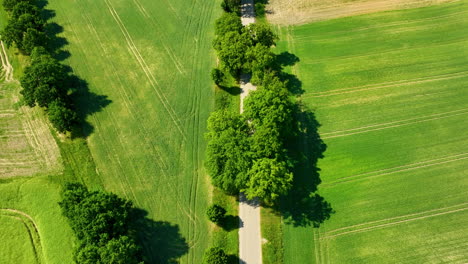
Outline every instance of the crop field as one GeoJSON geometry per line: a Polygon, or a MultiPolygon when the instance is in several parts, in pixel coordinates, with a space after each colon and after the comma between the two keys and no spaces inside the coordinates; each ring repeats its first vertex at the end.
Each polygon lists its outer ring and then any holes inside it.
{"type": "Polygon", "coordinates": [[[313,109],[320,124],[319,132],[328,148],[319,162],[322,184],[318,186],[320,194],[330,203],[336,213],[317,229],[283,225],[284,263],[344,263],[468,263],[468,194],[468,133],[468,30],[468,0],[439,5],[356,16],[298,26],[277,27],[282,40],[278,48],[295,54],[301,60],[290,69],[302,82],[302,100],[313,109]]]}
{"type": "Polygon", "coordinates": [[[151,262],[164,263],[180,257],[181,263],[200,263],[202,254],[208,243],[210,229],[204,214],[210,200],[209,182],[203,167],[204,153],[204,134],[208,115],[214,105],[212,84],[209,73],[216,62],[211,46],[213,35],[213,21],[221,11],[218,1],[112,0],[94,1],[50,0],[46,8],[55,12],[51,20],[59,25],[56,31],[63,44],[61,55],[79,77],[88,83],[81,88],[89,91],[79,106],[90,125],[83,128],[96,168],[97,186],[131,199],[137,206],[146,210],[150,218],[157,222],[153,235],[148,237],[145,247],[146,254],[150,255],[151,262]]]}

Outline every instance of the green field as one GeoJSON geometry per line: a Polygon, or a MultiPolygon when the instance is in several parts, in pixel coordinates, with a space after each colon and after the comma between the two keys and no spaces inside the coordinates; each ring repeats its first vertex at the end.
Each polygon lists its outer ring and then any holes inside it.
{"type": "Polygon", "coordinates": [[[370,14],[291,27],[279,27],[281,42],[278,48],[295,54],[301,61],[290,69],[302,82],[302,100],[313,109],[321,126],[318,131],[328,148],[319,162],[322,182],[318,191],[332,206],[336,213],[318,229],[283,226],[284,263],[466,263],[468,259],[466,248],[468,244],[468,198],[467,191],[468,143],[468,94],[467,90],[468,74],[468,1],[457,1],[453,3],[415,9],[370,14]]]}
{"type": "Polygon", "coordinates": [[[72,55],[65,60],[79,77],[85,80],[91,94],[82,100],[81,109],[89,114],[87,119],[91,126],[83,129],[87,138],[89,149],[96,166],[96,185],[130,199],[139,207],[148,211],[148,216],[154,220],[166,222],[174,226],[167,230],[159,230],[145,245],[146,253],[152,262],[165,263],[171,259],[181,257],[181,263],[199,263],[204,249],[208,246],[210,229],[204,214],[210,200],[209,181],[203,168],[204,150],[204,135],[207,117],[214,105],[212,84],[208,73],[216,62],[211,46],[213,35],[213,20],[220,13],[219,2],[148,0],[114,0],[94,1],[50,0],[46,9],[54,10],[57,15],[51,19],[64,29],[59,35],[69,42],[62,48],[72,55]]]}
{"type": "Polygon", "coordinates": [[[59,191],[60,185],[52,182],[54,177],[39,176],[30,178],[0,179],[0,221],[1,225],[0,232],[0,236],[2,243],[0,250],[0,263],[19,263],[30,264],[39,263],[57,263],[71,262],[72,258],[72,249],[74,240],[72,231],[65,219],[61,214],[60,209],[57,204],[60,199],[59,191]]]}

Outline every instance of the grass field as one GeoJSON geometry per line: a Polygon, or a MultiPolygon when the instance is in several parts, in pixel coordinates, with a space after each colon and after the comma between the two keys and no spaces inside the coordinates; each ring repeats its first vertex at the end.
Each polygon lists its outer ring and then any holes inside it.
{"type": "Polygon", "coordinates": [[[90,94],[82,100],[81,108],[88,116],[89,127],[85,127],[83,133],[88,136],[88,144],[96,169],[96,189],[102,187],[132,200],[137,206],[147,210],[150,218],[170,224],[172,228],[151,237],[144,247],[152,262],[165,263],[172,258],[180,258],[181,263],[199,263],[204,249],[208,246],[211,227],[206,220],[205,211],[211,198],[208,179],[203,167],[204,151],[204,135],[207,117],[214,105],[212,84],[209,77],[209,72],[216,62],[211,46],[213,34],[213,20],[220,14],[219,2],[147,0],[116,0],[94,1],[50,0],[45,9],[55,10],[56,16],[51,19],[63,28],[58,35],[69,43],[62,47],[67,52],[63,52],[65,60],[79,77],[87,81],[90,94]]]}
{"type": "Polygon", "coordinates": [[[300,58],[300,62],[290,69],[302,82],[302,100],[313,109],[321,126],[318,130],[328,149],[319,163],[322,182],[318,190],[332,206],[336,213],[318,229],[283,226],[284,251],[284,263],[467,263],[468,259],[466,248],[468,244],[468,181],[466,177],[468,172],[468,95],[467,91],[468,75],[468,5],[466,0],[420,8],[378,13],[339,19],[292,27],[278,27],[282,41],[279,45],[279,50],[287,50],[300,58]]]}
{"type": "Polygon", "coordinates": [[[49,177],[47,176],[38,176],[29,178],[20,178],[0,179],[0,221],[1,225],[0,236],[2,243],[0,250],[0,263],[65,263],[63,262],[71,263],[72,260],[73,234],[65,219],[62,215],[58,206],[60,185],[53,182],[53,178],[58,176],[49,177]]]}

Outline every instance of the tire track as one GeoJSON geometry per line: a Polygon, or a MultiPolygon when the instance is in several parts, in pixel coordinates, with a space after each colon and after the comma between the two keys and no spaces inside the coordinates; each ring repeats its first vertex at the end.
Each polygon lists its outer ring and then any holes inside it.
{"type": "Polygon", "coordinates": [[[435,114],[414,118],[397,121],[390,122],[379,124],[372,125],[356,128],[345,130],[331,132],[325,133],[320,133],[324,136],[320,137],[323,139],[328,139],[348,136],[370,132],[377,131],[385,129],[392,128],[409,125],[417,124],[419,123],[448,118],[456,116],[468,114],[468,108],[457,110],[441,113],[435,114]],[[361,129],[363,131],[357,131],[361,129]],[[338,135],[332,135],[338,133],[338,135]]]}
{"type": "Polygon", "coordinates": [[[468,159],[468,153],[462,153],[464,154],[459,154],[442,158],[425,161],[404,165],[391,168],[374,171],[341,178],[332,182],[322,183],[321,186],[327,188],[340,184],[360,180],[379,177],[401,172],[414,170],[448,163],[455,162],[468,159]]]}
{"type": "Polygon", "coordinates": [[[27,214],[21,211],[15,209],[5,208],[0,208],[0,212],[4,211],[4,216],[11,217],[21,222],[25,227],[28,233],[32,246],[35,257],[38,263],[43,263],[44,259],[44,254],[42,248],[41,238],[38,229],[38,227],[33,218],[27,214]]]}
{"type": "MultiPolygon", "coordinates": [[[[373,226],[368,227],[364,227],[359,229],[336,233],[331,235],[327,235],[321,238],[323,240],[333,238],[344,235],[356,233],[360,233],[383,228],[400,224],[414,221],[428,218],[438,216],[455,213],[463,211],[468,210],[468,207],[463,208],[455,209],[443,212],[435,213],[427,215],[419,216],[412,218],[402,220],[394,221],[396,222],[385,223],[373,226]]],[[[465,205],[468,203],[465,203],[461,205],[465,205]]],[[[331,232],[326,232],[329,233],[331,232]]]]}
{"type": "Polygon", "coordinates": [[[380,89],[393,87],[398,86],[402,86],[432,82],[436,81],[447,80],[466,77],[468,76],[468,71],[461,72],[447,74],[437,75],[412,79],[401,80],[390,82],[385,82],[383,83],[358,86],[347,88],[337,89],[329,91],[307,93],[302,96],[304,98],[315,98],[346,94],[351,93],[363,91],[380,89]]]}
{"type": "Polygon", "coordinates": [[[109,0],[104,0],[112,16],[116,22],[124,36],[126,40],[129,49],[136,59],[140,65],[146,76],[151,86],[156,93],[160,101],[172,120],[179,133],[180,133],[184,140],[186,140],[186,136],[181,127],[181,123],[176,114],[174,110],[170,105],[167,99],[164,94],[161,90],[157,81],[140,53],[135,45],[131,36],[126,28],[124,24],[120,19],[119,15],[110,3],[109,0]]]}

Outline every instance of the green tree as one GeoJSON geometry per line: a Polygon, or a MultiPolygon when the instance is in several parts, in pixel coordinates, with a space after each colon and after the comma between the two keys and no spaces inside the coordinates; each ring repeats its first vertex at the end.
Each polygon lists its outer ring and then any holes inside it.
{"type": "Polygon", "coordinates": [[[29,28],[26,32],[23,37],[22,46],[22,48],[25,54],[30,54],[34,48],[40,46],[44,46],[46,43],[46,36],[44,32],[40,31],[37,30],[33,28],[29,28]]]}
{"type": "Polygon", "coordinates": [[[228,257],[224,250],[219,247],[211,247],[205,251],[204,258],[204,264],[227,264],[228,262],[228,257]]]}
{"type": "Polygon", "coordinates": [[[3,8],[4,6],[5,10],[10,11],[18,4],[24,2],[32,4],[36,1],[34,0],[3,0],[3,8]]]}
{"type": "Polygon", "coordinates": [[[288,169],[286,163],[273,159],[264,158],[254,161],[252,168],[248,171],[249,180],[246,187],[243,191],[248,199],[252,199],[257,197],[267,203],[273,204],[277,200],[279,196],[287,194],[292,187],[293,175],[288,169]]]}
{"type": "Polygon", "coordinates": [[[275,45],[277,40],[278,40],[278,36],[272,31],[271,27],[264,23],[253,23],[248,26],[246,30],[248,32],[252,39],[255,44],[259,43],[267,47],[272,47],[270,46],[275,45]]]}
{"type": "Polygon", "coordinates": [[[209,220],[214,223],[216,224],[220,224],[224,219],[226,214],[226,210],[222,207],[218,205],[214,204],[215,205],[212,205],[207,209],[206,214],[209,220]]]}
{"type": "Polygon", "coordinates": [[[245,55],[246,61],[245,68],[249,70],[252,74],[251,82],[254,84],[259,84],[263,78],[265,72],[272,69],[275,59],[275,55],[271,51],[269,47],[265,46],[260,43],[255,44],[257,45],[251,47],[247,50],[245,55]]]}
{"type": "Polygon", "coordinates": [[[245,53],[252,44],[251,39],[244,34],[240,34],[237,32],[231,31],[226,33],[226,34],[215,39],[214,46],[218,53],[219,59],[220,57],[222,67],[234,76],[237,76],[243,68],[246,61],[245,58],[245,53]]]}
{"type": "Polygon", "coordinates": [[[23,75],[20,79],[21,85],[23,89],[21,92],[24,98],[26,104],[32,107],[37,104],[42,107],[47,107],[52,102],[58,99],[66,97],[67,89],[65,86],[65,81],[68,76],[65,67],[49,55],[39,54],[36,52],[37,56],[32,56],[32,64],[25,69],[23,75]]]}
{"type": "Polygon", "coordinates": [[[216,20],[215,23],[215,34],[220,36],[224,35],[228,32],[234,31],[235,32],[241,33],[242,28],[243,28],[240,17],[233,13],[223,13],[223,15],[216,20]]]}
{"type": "Polygon", "coordinates": [[[217,86],[218,84],[218,86],[223,82],[224,78],[224,74],[220,69],[216,68],[214,68],[213,70],[212,68],[211,75],[212,79],[217,86]]]}
{"type": "Polygon", "coordinates": [[[10,19],[13,20],[17,20],[21,15],[28,14],[32,15],[34,17],[40,17],[40,9],[35,5],[27,1],[21,1],[12,8],[11,16],[10,19]]]}
{"type": "Polygon", "coordinates": [[[111,264],[135,264],[142,263],[139,261],[140,257],[141,249],[137,245],[133,239],[127,236],[121,236],[118,238],[114,238],[108,241],[104,246],[100,247],[99,251],[100,255],[100,263],[111,264]]]}
{"type": "Polygon", "coordinates": [[[225,12],[230,12],[235,13],[238,15],[240,14],[240,10],[241,0],[223,0],[222,4],[221,2],[221,7],[223,8],[225,12]]]}
{"type": "Polygon", "coordinates": [[[247,171],[251,163],[251,155],[249,143],[249,132],[247,122],[238,113],[234,113],[230,111],[218,111],[212,113],[208,120],[208,133],[205,135],[208,141],[207,150],[206,166],[208,173],[211,177],[213,185],[230,194],[236,194],[245,184],[247,171]]]}
{"type": "Polygon", "coordinates": [[[58,132],[62,133],[66,131],[70,131],[77,118],[76,113],[67,106],[63,101],[59,100],[54,100],[49,106],[47,110],[49,119],[54,127],[56,128],[58,132]]]}

